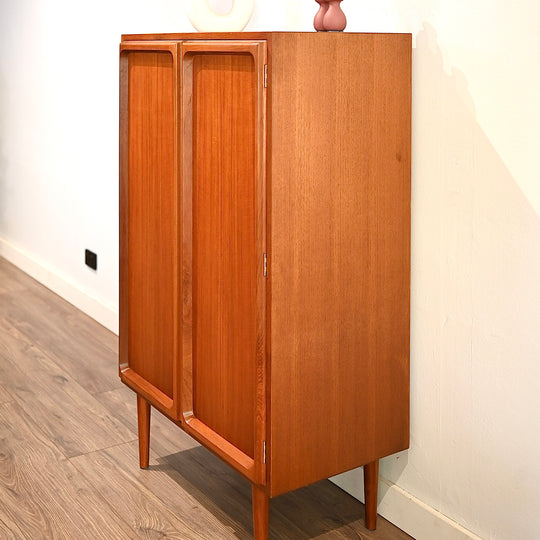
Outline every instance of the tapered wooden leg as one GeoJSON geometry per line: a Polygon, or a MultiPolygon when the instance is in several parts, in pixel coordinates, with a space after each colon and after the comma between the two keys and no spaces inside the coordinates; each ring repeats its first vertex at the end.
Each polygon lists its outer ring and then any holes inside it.
{"type": "Polygon", "coordinates": [[[252,492],[253,519],[254,539],[257,540],[268,540],[269,522],[269,497],[264,489],[257,485],[252,485],[252,492]]]}
{"type": "Polygon", "coordinates": [[[137,396],[138,433],[139,437],[139,453],[140,467],[144,469],[149,466],[150,427],[150,414],[151,408],[149,402],[139,395],[137,396]]]}
{"type": "Polygon", "coordinates": [[[379,461],[376,460],[363,466],[364,474],[364,485],[365,507],[365,525],[368,530],[376,530],[377,507],[378,485],[378,481],[379,461]]]}

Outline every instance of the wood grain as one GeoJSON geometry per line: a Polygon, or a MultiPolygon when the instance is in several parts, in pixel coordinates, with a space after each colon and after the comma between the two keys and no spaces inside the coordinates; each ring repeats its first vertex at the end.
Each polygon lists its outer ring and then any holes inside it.
{"type": "Polygon", "coordinates": [[[124,51],[120,61],[128,66],[122,71],[123,83],[127,88],[123,94],[121,108],[128,118],[123,118],[122,129],[128,131],[124,136],[127,140],[126,156],[121,159],[122,205],[121,249],[125,259],[122,264],[121,295],[122,340],[126,340],[124,362],[135,372],[169,398],[173,400],[174,362],[176,354],[175,323],[177,299],[177,207],[175,111],[176,82],[175,57],[170,51],[156,51],[150,50],[124,51]]]}
{"type": "MultiPolygon", "coordinates": [[[[76,458],[76,464],[94,484],[97,490],[101,492],[114,503],[114,498],[117,494],[111,492],[106,478],[100,474],[104,469],[103,462],[112,472],[114,481],[124,485],[123,476],[129,477],[141,493],[149,493],[156,507],[162,506],[166,515],[171,511],[183,522],[182,526],[195,531],[204,538],[249,538],[247,531],[217,505],[213,501],[214,494],[211,488],[206,492],[202,491],[183,475],[183,468],[177,469],[175,456],[181,456],[187,468],[199,470],[193,474],[205,475],[204,466],[192,457],[190,450],[163,457],[151,456],[149,469],[133,474],[133,466],[137,464],[137,448],[135,444],[126,444],[80,458],[76,458]]],[[[224,483],[217,477],[209,480],[212,487],[224,483]]],[[[202,448],[198,446],[194,454],[199,454],[202,448]]],[[[249,528],[250,520],[246,519],[245,526],[249,528]]]]}
{"type": "MultiPolygon", "coordinates": [[[[159,456],[170,454],[197,446],[199,444],[166,417],[154,408],[152,412],[151,431],[150,444],[151,452],[159,456]]],[[[137,394],[127,387],[123,386],[122,388],[103,393],[96,396],[100,403],[104,405],[110,413],[123,423],[132,433],[137,433],[137,412],[136,408],[137,394]]]]}
{"type": "Polygon", "coordinates": [[[18,525],[4,512],[0,515],[0,538],[10,540],[24,540],[25,538],[22,533],[18,525]]]}
{"type": "MultiPolygon", "coordinates": [[[[127,522],[140,538],[173,538],[181,540],[205,540],[209,537],[204,535],[205,522],[199,512],[182,497],[176,499],[173,506],[167,506],[134,475],[126,475],[122,470],[126,459],[120,461],[110,458],[108,451],[104,451],[74,458],[72,462],[102,496],[113,505],[123,520],[127,522]]],[[[140,472],[140,477],[147,482],[150,477],[157,478],[167,484],[166,475],[160,471],[156,473],[150,470],[140,472]]],[[[162,485],[156,492],[168,489],[162,485]]],[[[118,452],[118,447],[111,450],[113,454],[118,452]]],[[[136,465],[136,459],[131,465],[136,465]]]]}
{"type": "Polygon", "coordinates": [[[377,521],[377,505],[378,489],[379,467],[379,461],[377,460],[363,466],[364,476],[364,487],[365,509],[365,518],[366,528],[370,530],[375,530],[377,521]]]}
{"type": "Polygon", "coordinates": [[[234,528],[241,537],[245,536],[252,537],[252,519],[251,486],[250,482],[238,474],[220,459],[201,446],[189,450],[162,457],[157,461],[163,466],[170,467],[174,472],[173,478],[188,489],[190,493],[223,522],[234,528]],[[234,520],[230,520],[230,516],[234,516],[234,520]]]}
{"type": "Polygon", "coordinates": [[[25,273],[23,273],[17,268],[6,260],[0,257],[0,273],[1,277],[0,284],[0,293],[20,291],[30,288],[38,289],[40,287],[38,283],[25,273]]]}
{"type": "Polygon", "coordinates": [[[271,306],[271,493],[276,495],[408,447],[409,403],[410,151],[410,35],[314,34],[273,34],[270,71],[271,119],[271,248],[270,252],[271,306]]]}
{"type": "Polygon", "coordinates": [[[0,355],[2,359],[0,366],[0,380],[10,389],[10,393],[25,412],[39,423],[41,429],[67,457],[132,440],[137,436],[117,420],[90,394],[74,381],[47,356],[34,346],[29,344],[25,336],[7,321],[0,318],[0,355]]]}
{"type": "Polygon", "coordinates": [[[137,395],[137,407],[138,429],[139,455],[139,462],[140,468],[144,469],[149,466],[150,436],[151,416],[151,408],[149,402],[139,395],[137,395]]]}
{"type": "Polygon", "coordinates": [[[195,41],[211,41],[220,40],[237,41],[244,40],[248,41],[259,40],[271,40],[272,32],[214,32],[210,33],[206,32],[199,32],[195,33],[167,33],[145,34],[126,34],[121,36],[122,43],[137,42],[150,40],[155,42],[164,41],[180,41],[184,40],[195,41]]]}
{"type": "Polygon", "coordinates": [[[86,340],[99,342],[103,346],[112,351],[114,355],[118,355],[118,336],[93,319],[80,312],[74,314],[72,310],[73,306],[59,297],[56,297],[64,303],[64,308],[68,311],[62,316],[70,327],[86,340]]]}
{"type": "Polygon", "coordinates": [[[88,538],[105,539],[116,538],[125,539],[133,538],[130,530],[111,509],[100,503],[99,499],[77,471],[42,433],[30,417],[16,403],[0,404],[0,490],[3,510],[19,527],[28,538],[78,538],[83,530],[88,538]]]}
{"type": "Polygon", "coordinates": [[[257,485],[252,485],[252,503],[253,525],[254,540],[267,540],[269,532],[269,497],[265,487],[257,485]]]}
{"type": "Polygon", "coordinates": [[[0,403],[4,403],[9,401],[13,401],[13,398],[3,385],[0,384],[0,403]]]}
{"type": "MultiPolygon", "coordinates": [[[[118,338],[115,334],[90,317],[79,311],[74,312],[72,304],[56,294],[50,294],[51,291],[27,276],[24,282],[27,288],[32,291],[33,298],[40,299],[40,308],[47,310],[50,317],[54,317],[54,323],[72,328],[89,340],[106,347],[116,354],[118,353],[118,338]]],[[[16,268],[17,275],[22,274],[16,268]]]]}
{"type": "Polygon", "coordinates": [[[256,122],[257,80],[253,58],[250,54],[203,54],[193,56],[193,321],[193,387],[195,416],[250,457],[254,457],[254,425],[256,330],[256,267],[255,222],[256,122]]]}
{"type": "Polygon", "coordinates": [[[28,291],[33,294],[23,294],[11,292],[2,295],[0,306],[0,317],[10,321],[13,326],[30,342],[47,351],[52,361],[62,365],[66,373],[89,392],[94,393],[122,387],[117,375],[117,354],[109,347],[111,333],[101,326],[94,323],[87,324],[88,317],[79,312],[77,316],[73,316],[73,306],[41,286],[37,288],[33,286],[28,291]],[[86,336],[84,340],[75,340],[71,337],[83,327],[87,329],[80,334],[86,336]]]}
{"type": "Polygon", "coordinates": [[[265,282],[262,263],[265,240],[264,140],[265,98],[263,79],[266,46],[264,42],[240,41],[196,41],[181,43],[182,71],[182,241],[183,351],[182,356],[184,429],[250,479],[264,483],[263,442],[266,438],[265,389],[265,282]],[[217,407],[211,407],[210,392],[216,395],[217,407]],[[209,359],[210,365],[197,361],[197,355],[209,359]],[[230,414],[224,415],[219,406],[229,408],[230,414]],[[217,229],[213,239],[209,233],[217,224],[217,229]],[[215,205],[209,205],[205,197],[214,200],[215,205]],[[201,322],[209,331],[201,332],[201,322]]]}

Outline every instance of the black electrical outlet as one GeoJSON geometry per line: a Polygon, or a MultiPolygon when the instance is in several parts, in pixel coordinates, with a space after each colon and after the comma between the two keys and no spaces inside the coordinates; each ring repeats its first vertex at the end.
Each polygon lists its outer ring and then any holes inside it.
{"type": "Polygon", "coordinates": [[[97,270],[97,254],[87,249],[85,251],[85,264],[94,270],[97,270]]]}

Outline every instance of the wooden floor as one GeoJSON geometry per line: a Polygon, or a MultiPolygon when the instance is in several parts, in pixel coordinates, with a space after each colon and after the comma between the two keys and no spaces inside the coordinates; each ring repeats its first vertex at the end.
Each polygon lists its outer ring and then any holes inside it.
{"type": "MultiPolygon", "coordinates": [[[[153,410],[150,469],[142,470],[138,468],[135,394],[121,384],[117,372],[117,337],[0,257],[0,539],[30,539],[51,538],[105,540],[172,538],[186,540],[252,538],[250,486],[247,482],[158,413],[153,410]]],[[[346,538],[400,540],[411,538],[379,516],[378,531],[370,532],[363,527],[363,505],[328,481],[324,481],[271,500],[270,539],[346,538]]]]}

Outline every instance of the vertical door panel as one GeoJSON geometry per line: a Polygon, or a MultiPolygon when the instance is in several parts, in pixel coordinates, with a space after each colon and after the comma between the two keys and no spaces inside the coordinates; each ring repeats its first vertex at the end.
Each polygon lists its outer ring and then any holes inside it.
{"type": "Polygon", "coordinates": [[[177,262],[178,258],[176,140],[175,132],[176,112],[176,44],[147,44],[123,44],[121,56],[122,119],[121,198],[121,318],[122,374],[124,378],[144,391],[168,412],[172,414],[177,351],[176,327],[177,319],[177,262]]]}
{"type": "Polygon", "coordinates": [[[191,264],[184,271],[184,286],[188,274],[191,287],[189,321],[187,325],[190,362],[184,354],[189,399],[184,410],[190,427],[211,438],[227,454],[231,448],[248,470],[240,471],[253,476],[253,464],[261,436],[256,425],[260,386],[262,329],[258,300],[260,279],[259,262],[263,249],[259,200],[263,197],[261,136],[262,96],[263,92],[258,43],[235,44],[225,43],[183,43],[184,80],[183,179],[185,196],[187,183],[191,198],[191,209],[184,208],[184,222],[191,222],[185,229],[184,246],[185,265],[191,257],[191,264]]]}
{"type": "Polygon", "coordinates": [[[253,415],[255,396],[256,313],[255,294],[256,267],[254,186],[256,165],[255,146],[256,80],[255,67],[252,56],[247,54],[196,55],[193,60],[193,268],[193,391],[195,416],[248,455],[253,457],[253,415]]]}

